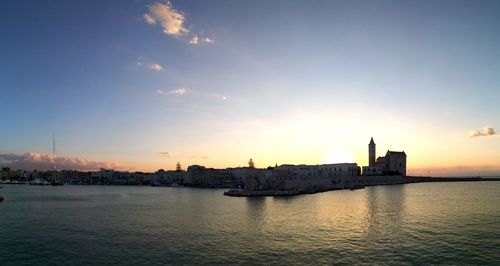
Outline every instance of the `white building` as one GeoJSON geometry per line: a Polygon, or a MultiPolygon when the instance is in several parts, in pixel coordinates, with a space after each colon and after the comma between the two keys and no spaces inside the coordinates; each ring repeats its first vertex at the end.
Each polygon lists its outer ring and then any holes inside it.
{"type": "Polygon", "coordinates": [[[336,163],[338,164],[304,165],[306,164],[296,165],[281,165],[273,169],[281,171],[285,170],[292,175],[296,175],[304,177],[323,177],[346,176],[356,176],[360,175],[360,170],[356,163],[336,163]]]}

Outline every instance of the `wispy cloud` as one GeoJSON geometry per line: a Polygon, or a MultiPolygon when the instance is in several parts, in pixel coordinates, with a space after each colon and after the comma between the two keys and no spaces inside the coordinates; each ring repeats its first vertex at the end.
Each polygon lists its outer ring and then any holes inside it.
{"type": "Polygon", "coordinates": [[[168,1],[164,3],[157,2],[152,4],[148,6],[149,10],[149,13],[144,14],[144,18],[147,23],[152,25],[158,23],[161,25],[165,34],[175,36],[182,36],[188,33],[189,31],[184,25],[186,18],[184,14],[180,11],[173,8],[172,3],[168,1]]]}
{"type": "Polygon", "coordinates": [[[188,89],[184,88],[179,88],[175,90],[173,90],[169,92],[170,94],[183,95],[188,92],[188,89]]]}
{"type": "Polygon", "coordinates": [[[484,126],[483,131],[478,130],[474,130],[469,133],[470,137],[490,136],[497,134],[496,133],[494,130],[494,128],[489,127],[485,127],[484,126]]]}
{"type": "Polygon", "coordinates": [[[159,94],[167,96],[169,95],[178,96],[182,96],[187,94],[188,92],[191,97],[200,99],[209,100],[215,100],[226,101],[230,99],[230,97],[224,94],[214,93],[205,93],[198,91],[189,89],[187,88],[181,87],[174,90],[172,90],[168,91],[159,89],[155,91],[159,94]]]}
{"type": "Polygon", "coordinates": [[[200,37],[196,34],[194,35],[193,35],[189,41],[190,44],[196,45],[200,43],[204,43],[211,44],[215,43],[215,40],[211,38],[207,37],[200,37]]]}
{"type": "Polygon", "coordinates": [[[187,93],[188,91],[188,89],[186,88],[177,88],[179,89],[172,90],[167,92],[163,90],[160,90],[160,89],[156,91],[158,94],[165,95],[170,95],[168,94],[175,95],[183,95],[187,93]]]}
{"type": "Polygon", "coordinates": [[[135,65],[142,68],[143,67],[156,71],[163,71],[164,69],[164,68],[161,64],[153,62],[149,62],[145,61],[141,56],[140,58],[139,56],[137,64],[135,65]]]}
{"type": "Polygon", "coordinates": [[[156,21],[152,16],[148,14],[144,14],[144,16],[143,16],[145,20],[148,24],[155,24],[156,22],[156,21]]]}
{"type": "Polygon", "coordinates": [[[169,158],[172,156],[171,152],[160,152],[160,156],[162,157],[169,158]]]}
{"type": "Polygon", "coordinates": [[[198,44],[199,40],[199,37],[197,35],[193,35],[190,41],[189,42],[189,43],[194,45],[198,44]]]}
{"type": "Polygon", "coordinates": [[[149,12],[143,15],[143,17],[146,23],[152,25],[159,24],[163,28],[163,32],[166,34],[189,42],[190,44],[197,45],[201,43],[213,44],[215,41],[213,38],[200,36],[194,32],[194,34],[190,32],[189,27],[186,22],[186,15],[182,12],[174,8],[170,0],[165,2],[156,2],[148,6],[149,12]]]}
{"type": "Polygon", "coordinates": [[[214,94],[215,99],[216,98],[224,101],[229,99],[229,97],[225,95],[221,94],[214,94]]]}
{"type": "Polygon", "coordinates": [[[54,164],[56,165],[58,170],[74,170],[91,171],[101,169],[99,168],[128,170],[131,169],[118,163],[106,162],[92,161],[84,158],[74,157],[54,156],[49,154],[32,152],[22,154],[6,153],[0,153],[0,165],[11,167],[17,169],[31,170],[35,169],[44,170],[52,169],[54,164]]]}
{"type": "Polygon", "coordinates": [[[203,42],[208,43],[215,43],[215,40],[208,37],[204,37],[206,38],[203,38],[203,42]]]}
{"type": "Polygon", "coordinates": [[[151,64],[150,63],[149,68],[156,71],[162,71],[163,69],[163,68],[160,64],[154,63],[156,64],[151,64]]]}

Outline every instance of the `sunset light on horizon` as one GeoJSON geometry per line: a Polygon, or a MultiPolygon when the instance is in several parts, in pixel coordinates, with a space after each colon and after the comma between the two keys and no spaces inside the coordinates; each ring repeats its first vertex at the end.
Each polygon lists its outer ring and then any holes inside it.
{"type": "Polygon", "coordinates": [[[62,0],[1,0],[0,5],[0,207],[0,265],[252,265],[500,265],[500,35],[500,0],[62,0]]]}

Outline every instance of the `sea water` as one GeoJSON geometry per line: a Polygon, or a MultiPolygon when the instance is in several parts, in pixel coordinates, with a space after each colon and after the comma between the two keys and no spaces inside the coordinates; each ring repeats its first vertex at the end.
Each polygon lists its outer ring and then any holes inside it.
{"type": "Polygon", "coordinates": [[[451,183],[427,183],[370,187],[360,190],[344,190],[288,197],[235,198],[224,196],[222,189],[180,188],[129,186],[59,186],[3,185],[0,194],[6,198],[0,205],[0,265],[105,265],[216,264],[352,264],[453,264],[500,265],[500,182],[455,182],[451,183]]]}

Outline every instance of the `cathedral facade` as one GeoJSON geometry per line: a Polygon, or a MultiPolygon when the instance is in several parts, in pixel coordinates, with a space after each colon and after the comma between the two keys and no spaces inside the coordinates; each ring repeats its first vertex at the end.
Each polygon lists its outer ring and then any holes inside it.
{"type": "Polygon", "coordinates": [[[376,158],[376,145],[372,137],[368,145],[369,161],[369,165],[362,167],[363,171],[363,175],[367,176],[374,175],[397,175],[406,176],[406,155],[404,151],[401,152],[397,151],[387,151],[385,156],[376,158]]]}

